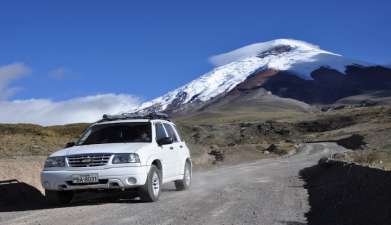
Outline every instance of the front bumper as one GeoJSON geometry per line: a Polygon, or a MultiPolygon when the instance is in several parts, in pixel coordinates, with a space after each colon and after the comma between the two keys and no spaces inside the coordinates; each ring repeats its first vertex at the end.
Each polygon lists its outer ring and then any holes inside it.
{"type": "Polygon", "coordinates": [[[85,169],[81,168],[77,170],[73,169],[69,170],[41,171],[41,182],[43,187],[47,190],[72,190],[95,189],[127,189],[136,187],[144,185],[146,181],[150,166],[128,166],[124,167],[119,167],[99,169],[90,169],[92,168],[85,169]],[[84,174],[97,174],[99,179],[99,183],[95,184],[72,184],[72,175],[82,175],[84,174]]]}

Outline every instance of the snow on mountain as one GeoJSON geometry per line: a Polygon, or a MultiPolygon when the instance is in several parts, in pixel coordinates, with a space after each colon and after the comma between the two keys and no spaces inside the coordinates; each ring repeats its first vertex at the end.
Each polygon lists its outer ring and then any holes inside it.
{"type": "Polygon", "coordinates": [[[301,41],[289,39],[277,39],[277,40],[249,45],[229,52],[211,57],[210,60],[217,67],[193,81],[181,87],[151,101],[143,103],[140,108],[141,110],[146,109],[153,108],[157,110],[166,110],[168,106],[183,104],[200,101],[205,102],[221,94],[226,93],[245,80],[250,75],[256,71],[263,69],[273,69],[281,71],[290,71],[302,78],[307,80],[311,79],[311,72],[323,66],[335,69],[343,73],[347,65],[357,64],[362,65],[368,65],[362,62],[345,58],[340,55],[330,52],[321,49],[317,46],[301,41]]]}
{"type": "MultiPolygon", "coordinates": [[[[320,50],[319,46],[314,45],[301,41],[289,39],[279,39],[266,42],[252,44],[232,51],[214,56],[210,58],[211,63],[217,66],[221,66],[228,63],[249,57],[253,56],[257,56],[260,52],[265,52],[278,46],[283,46],[298,47],[303,50],[305,49],[311,51],[316,50],[320,50]]],[[[329,53],[331,52],[326,52],[329,53]]]]}

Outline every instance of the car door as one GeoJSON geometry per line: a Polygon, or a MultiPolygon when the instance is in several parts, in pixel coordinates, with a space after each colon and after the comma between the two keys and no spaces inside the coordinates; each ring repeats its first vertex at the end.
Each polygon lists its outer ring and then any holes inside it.
{"type": "MultiPolygon", "coordinates": [[[[163,179],[166,180],[171,178],[175,175],[176,171],[176,167],[175,162],[173,148],[174,150],[173,144],[168,144],[166,145],[162,145],[157,148],[159,148],[159,152],[160,158],[162,162],[163,172],[163,179]]],[[[169,136],[166,130],[161,122],[155,122],[155,127],[156,141],[160,139],[160,138],[169,137],[169,136]]]]}
{"type": "Polygon", "coordinates": [[[178,176],[182,174],[183,174],[184,168],[184,161],[182,154],[183,147],[177,134],[174,127],[170,124],[168,123],[164,123],[164,125],[165,129],[169,136],[170,137],[173,139],[172,149],[172,157],[174,161],[174,172],[174,176],[178,176]]]}
{"type": "Polygon", "coordinates": [[[178,166],[179,164],[179,171],[181,175],[184,173],[184,168],[186,161],[186,159],[190,158],[190,153],[188,148],[186,144],[181,137],[181,136],[178,131],[175,125],[173,124],[172,126],[174,130],[178,140],[179,152],[178,156],[180,164],[179,162],[178,166]]]}

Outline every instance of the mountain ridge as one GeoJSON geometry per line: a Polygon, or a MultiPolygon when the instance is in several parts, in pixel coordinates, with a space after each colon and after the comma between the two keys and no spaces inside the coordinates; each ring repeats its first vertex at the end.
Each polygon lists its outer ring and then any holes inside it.
{"type": "MultiPolygon", "coordinates": [[[[219,97],[223,97],[239,85],[244,82],[256,73],[274,70],[286,76],[292,76],[303,81],[303,83],[308,83],[319,78],[313,78],[313,72],[322,68],[326,70],[333,71],[341,75],[345,74],[348,68],[356,67],[359,68],[374,67],[375,65],[357,60],[349,59],[338,54],[323,50],[318,46],[301,41],[290,39],[276,39],[276,40],[249,45],[232,51],[211,57],[211,62],[218,66],[200,77],[162,96],[143,103],[138,109],[142,111],[162,111],[171,112],[191,104],[196,105],[200,105],[219,97]]],[[[268,78],[263,78],[263,83],[273,80],[274,75],[268,78]]],[[[332,101],[327,99],[324,103],[330,104],[332,101]]],[[[280,97],[292,97],[289,95],[280,95],[280,97]]],[[[341,77],[337,77],[335,82],[338,82],[341,77]]],[[[339,97],[346,97],[346,95],[336,96],[339,97]]],[[[301,98],[293,98],[301,101],[301,98]]],[[[292,78],[286,77],[287,81],[292,78]]],[[[354,90],[352,94],[356,94],[354,90]]],[[[275,87],[273,93],[275,93],[275,87]]]]}

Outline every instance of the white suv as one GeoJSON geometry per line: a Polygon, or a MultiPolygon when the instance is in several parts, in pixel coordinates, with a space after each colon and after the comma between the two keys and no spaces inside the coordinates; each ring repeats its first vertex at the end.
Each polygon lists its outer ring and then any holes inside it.
{"type": "Polygon", "coordinates": [[[99,121],[90,126],[76,143],[68,143],[66,148],[58,151],[48,157],[41,175],[41,180],[47,200],[54,204],[68,204],[72,199],[75,191],[90,189],[119,189],[123,190],[136,189],[142,201],[157,201],[161,192],[161,184],[174,181],[177,190],[184,190],[189,188],[191,181],[192,165],[188,148],[178,134],[175,125],[162,114],[155,113],[146,115],[132,114],[124,114],[117,116],[105,116],[99,121]]]}

